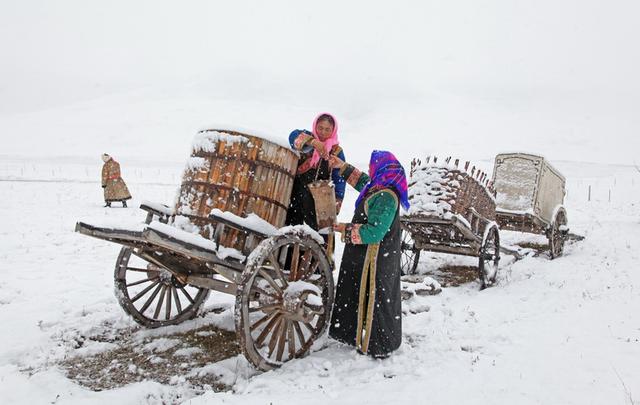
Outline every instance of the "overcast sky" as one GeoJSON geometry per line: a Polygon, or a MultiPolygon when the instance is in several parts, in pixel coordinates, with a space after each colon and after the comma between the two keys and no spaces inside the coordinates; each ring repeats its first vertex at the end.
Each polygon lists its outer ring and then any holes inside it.
{"type": "Polygon", "coordinates": [[[306,1],[126,0],[0,0],[0,136],[12,136],[0,155],[94,155],[108,149],[123,155],[137,156],[153,150],[158,158],[181,160],[194,129],[215,122],[267,131],[284,136],[293,128],[307,127],[318,110],[335,112],[341,124],[341,140],[355,160],[366,161],[371,148],[386,148],[406,157],[436,153],[454,153],[473,159],[491,159],[497,152],[519,150],[542,154],[551,159],[635,164],[640,143],[640,0],[588,0],[306,1]]]}
{"type": "Polygon", "coordinates": [[[214,96],[227,94],[299,97],[310,92],[320,95],[410,97],[437,89],[469,93],[516,94],[564,93],[636,95],[640,89],[639,2],[615,0],[395,1],[185,1],[72,1],[0,0],[0,97],[2,110],[38,108],[145,86],[180,86],[203,83],[211,87],[214,96]]]}

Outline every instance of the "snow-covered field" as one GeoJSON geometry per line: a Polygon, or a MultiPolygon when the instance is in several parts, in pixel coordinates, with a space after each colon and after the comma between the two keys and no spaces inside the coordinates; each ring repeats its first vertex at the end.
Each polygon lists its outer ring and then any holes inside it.
{"type": "MultiPolygon", "coordinates": [[[[480,292],[477,283],[445,288],[439,296],[416,297],[404,302],[403,346],[387,360],[380,361],[357,355],[352,349],[324,338],[308,357],[285,364],[281,369],[261,374],[252,370],[240,355],[195,370],[186,368],[165,384],[145,380],[143,368],[130,363],[126,371],[143,381],[112,389],[94,392],[67,378],[60,363],[71,356],[90,356],[116,348],[123,333],[128,331],[144,351],[149,337],[160,337],[206,325],[232,329],[232,311],[208,312],[204,317],[167,330],[143,331],[122,312],[113,294],[112,271],[119,247],[73,233],[75,221],[86,218],[125,222],[143,221],[144,213],[136,208],[102,208],[98,177],[100,165],[96,157],[66,158],[55,153],[48,157],[4,156],[0,159],[0,209],[3,218],[0,233],[0,397],[3,403],[191,403],[283,404],[370,403],[399,403],[632,404],[640,401],[640,273],[638,266],[640,241],[639,222],[640,176],[633,167],[561,161],[554,163],[568,177],[568,212],[572,231],[585,236],[585,240],[567,246],[565,256],[550,262],[544,255],[515,262],[504,258],[497,286],[480,292]],[[227,392],[194,390],[184,377],[210,373],[232,388],[227,392]],[[105,334],[112,339],[91,339],[105,334]],[[587,201],[589,185],[592,189],[591,201],[587,201]]],[[[135,198],[130,207],[144,200],[172,202],[184,162],[148,158],[123,162],[123,174],[135,198]]],[[[433,258],[423,257],[418,270],[424,273],[441,264],[466,263],[455,256],[433,258]]],[[[230,308],[234,300],[214,293],[206,307],[230,308]]],[[[341,216],[347,220],[356,194],[350,191],[341,216]]],[[[153,342],[163,350],[182,344],[172,338],[153,342]]],[[[178,354],[196,356],[199,349],[182,345],[178,354]]],[[[508,234],[509,241],[530,240],[531,236],[508,234]]],[[[480,162],[489,170],[492,162],[480,162]]],[[[411,153],[405,145],[401,153],[411,153]]]]}

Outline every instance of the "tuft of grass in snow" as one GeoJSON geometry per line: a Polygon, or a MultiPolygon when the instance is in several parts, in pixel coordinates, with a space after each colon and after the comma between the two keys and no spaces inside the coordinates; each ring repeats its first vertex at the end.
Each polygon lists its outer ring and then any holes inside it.
{"type": "MultiPolygon", "coordinates": [[[[225,391],[232,387],[221,381],[220,374],[210,373],[189,373],[193,369],[199,369],[238,355],[240,351],[235,333],[219,329],[211,324],[194,329],[160,336],[150,336],[141,341],[125,330],[114,342],[114,348],[87,355],[77,355],[73,353],[63,361],[59,365],[70,379],[85,387],[95,391],[107,390],[146,380],[155,381],[162,384],[181,385],[197,393],[208,390],[225,391]]],[[[96,341],[100,340],[100,336],[96,336],[96,341]]]]}

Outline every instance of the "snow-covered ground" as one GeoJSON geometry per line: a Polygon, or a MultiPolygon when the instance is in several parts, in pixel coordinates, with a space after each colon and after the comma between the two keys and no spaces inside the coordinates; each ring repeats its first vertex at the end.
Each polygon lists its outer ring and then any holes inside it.
{"type": "MultiPolygon", "coordinates": [[[[406,2],[326,0],[322,2],[278,1],[141,1],[31,0],[0,3],[0,404],[170,403],[283,404],[636,404],[640,402],[640,172],[634,167],[640,147],[640,49],[638,45],[640,2],[631,0],[594,0],[406,2]],[[113,267],[120,247],[74,233],[75,222],[82,219],[123,224],[139,223],[146,215],[135,207],[143,200],[172,204],[197,129],[230,125],[286,137],[293,128],[309,128],[314,116],[323,110],[335,114],[347,160],[364,170],[372,149],[392,150],[403,163],[432,154],[468,160],[489,174],[495,154],[518,151],[544,155],[568,178],[566,202],[571,230],[586,239],[566,246],[566,255],[551,262],[541,255],[515,262],[504,257],[496,286],[479,292],[477,281],[443,289],[440,295],[412,298],[404,302],[403,346],[388,359],[376,362],[328,339],[321,339],[310,355],[267,373],[255,373],[225,333],[233,328],[233,297],[212,293],[203,316],[173,327],[144,331],[125,315],[113,294],[113,267]],[[99,157],[106,151],[117,159],[134,198],[129,208],[103,209],[99,157]],[[207,342],[227,356],[212,358],[207,342]],[[231,387],[225,392],[213,392],[216,382],[231,387]]],[[[418,271],[425,274],[449,265],[473,265],[475,259],[423,253],[418,271]]],[[[543,237],[501,232],[505,242],[545,242],[543,237]]],[[[349,188],[340,217],[349,221],[356,195],[349,188]]]]}
{"type": "MultiPolygon", "coordinates": [[[[233,388],[225,393],[193,391],[183,378],[195,370],[185,370],[168,384],[146,381],[98,392],[87,390],[66,377],[59,363],[70,355],[88,356],[114,348],[122,331],[133,330],[143,349],[145,337],[166,335],[180,327],[157,331],[137,331],[136,324],[123,313],[113,294],[112,269],[119,249],[116,245],[87,238],[73,232],[75,221],[86,218],[126,222],[142,221],[145,213],[134,208],[102,208],[98,177],[100,165],[97,159],[85,158],[5,156],[0,159],[0,209],[3,224],[0,230],[0,395],[3,403],[195,403],[310,403],[401,403],[634,404],[640,399],[640,273],[638,266],[640,239],[639,206],[640,176],[633,167],[560,161],[555,164],[568,178],[567,204],[572,231],[586,237],[584,241],[568,245],[565,256],[550,262],[544,255],[515,262],[503,260],[497,286],[480,292],[476,283],[446,288],[438,296],[416,297],[404,302],[403,346],[387,360],[379,361],[358,355],[350,348],[324,338],[308,357],[285,364],[281,369],[266,373],[255,373],[240,355],[200,369],[195,373],[213,373],[233,388]],[[110,341],[91,340],[86,337],[106,334],[115,337],[110,341]],[[591,201],[587,201],[589,184],[592,189],[591,201]]],[[[123,175],[136,199],[129,206],[134,207],[142,200],[172,202],[184,163],[149,159],[123,162],[123,175]]],[[[184,331],[208,323],[232,330],[232,310],[186,323],[184,331]]],[[[423,258],[418,271],[426,272],[436,264],[465,263],[464,259],[448,256],[435,259],[423,258]]],[[[207,307],[230,307],[234,301],[214,292],[207,307]]],[[[347,220],[356,194],[349,191],[341,216],[347,220]]],[[[197,356],[197,349],[184,347],[177,354],[197,356]]],[[[510,241],[532,237],[509,234],[510,241]]],[[[171,338],[156,344],[177,344],[171,338]]],[[[143,373],[131,364],[128,372],[143,373]]],[[[490,169],[491,161],[483,161],[485,168],[490,169]]]]}

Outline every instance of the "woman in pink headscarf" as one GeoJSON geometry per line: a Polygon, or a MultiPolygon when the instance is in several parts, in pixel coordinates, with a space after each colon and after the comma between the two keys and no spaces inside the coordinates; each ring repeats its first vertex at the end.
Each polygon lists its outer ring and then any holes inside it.
{"type": "Polygon", "coordinates": [[[305,223],[314,229],[318,231],[314,199],[306,186],[316,179],[333,181],[335,188],[337,211],[339,211],[345,192],[345,181],[340,175],[338,169],[330,169],[328,162],[329,156],[333,155],[345,161],[343,149],[339,146],[338,135],[338,124],[334,116],[328,113],[322,113],[317,116],[313,122],[312,131],[296,129],[290,134],[289,141],[292,148],[300,153],[298,168],[293,187],[290,205],[288,211],[286,225],[297,225],[305,223]]]}

